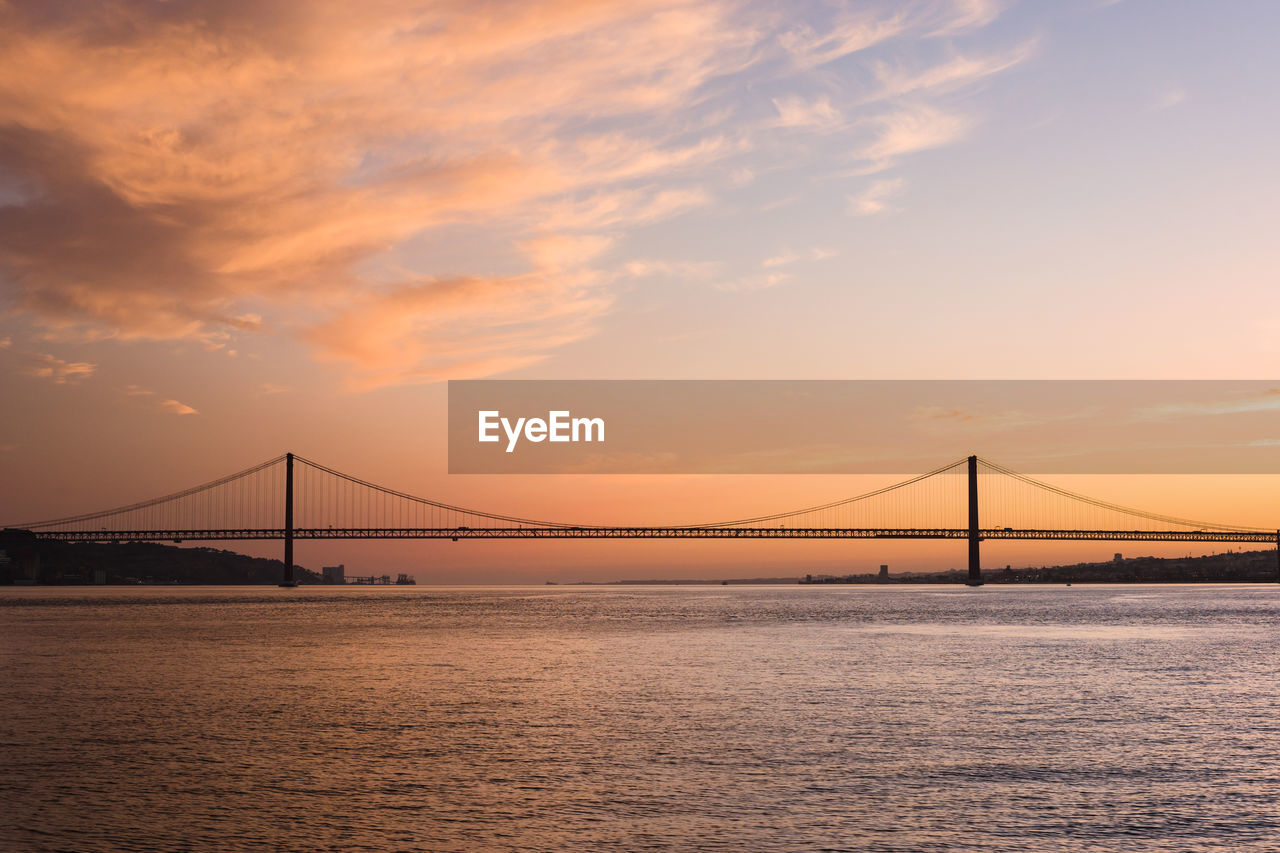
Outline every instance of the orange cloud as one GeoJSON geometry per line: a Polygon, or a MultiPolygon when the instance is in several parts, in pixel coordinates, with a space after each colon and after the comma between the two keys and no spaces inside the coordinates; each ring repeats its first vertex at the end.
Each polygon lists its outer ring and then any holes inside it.
{"type": "Polygon", "coordinates": [[[122,389],[125,396],[151,398],[155,405],[164,410],[177,415],[183,415],[198,414],[197,409],[173,399],[153,399],[158,396],[155,391],[136,385],[129,385],[122,389]]]}
{"type": "Polygon", "coordinates": [[[167,399],[160,402],[160,406],[171,413],[179,415],[185,415],[198,414],[197,410],[192,407],[172,399],[167,399]]]}
{"type": "MultiPolygon", "coordinates": [[[[779,122],[734,123],[739,106],[717,95],[716,82],[766,66],[782,77],[824,65],[906,32],[925,35],[979,25],[994,15],[993,5],[972,0],[870,9],[796,27],[774,11],[729,0],[636,0],[626,3],[547,0],[485,4],[447,0],[424,7],[406,0],[281,2],[67,3],[0,1],[0,193],[17,201],[0,207],[0,275],[15,307],[54,338],[193,339],[212,349],[236,354],[241,335],[286,334],[311,343],[321,357],[371,371],[368,384],[431,378],[445,370],[492,371],[530,362],[561,342],[579,337],[610,303],[605,284],[621,274],[591,269],[628,228],[666,219],[715,201],[707,175],[719,167],[729,187],[756,172],[739,161],[755,149],[753,134],[778,130],[779,122]],[[425,258],[403,263],[423,234],[459,223],[484,227],[482,258],[524,255],[526,272],[446,276],[425,258]]],[[[958,138],[965,121],[922,107],[886,116],[863,156],[879,162],[958,138]]],[[[843,120],[830,95],[776,97],[782,125],[828,132],[843,120]]],[[[923,72],[898,86],[916,90],[1005,67],[987,62],[923,72]]]]}
{"type": "Polygon", "coordinates": [[[591,321],[611,305],[607,295],[599,291],[596,279],[587,275],[533,275],[504,278],[462,278],[405,283],[379,293],[364,294],[307,332],[321,358],[359,368],[350,383],[357,388],[452,378],[473,378],[514,369],[535,362],[546,348],[563,345],[588,333],[591,321]]]}
{"type": "MultiPolygon", "coordinates": [[[[614,132],[559,134],[557,128],[589,118],[679,107],[707,79],[744,66],[757,34],[729,20],[730,4],[665,0],[612,5],[553,0],[480,9],[466,2],[396,3],[187,4],[180,8],[140,3],[80,5],[57,17],[36,3],[0,5],[0,158],[23,203],[0,209],[0,261],[15,285],[17,307],[70,337],[198,338],[217,349],[229,343],[214,330],[254,331],[271,322],[261,317],[304,297],[327,313],[368,315],[371,285],[353,267],[430,228],[454,222],[494,221],[495,241],[522,242],[520,219],[537,221],[537,208],[558,195],[702,165],[733,147],[722,137],[674,141],[614,132]]],[[[699,201],[696,188],[671,196],[637,187],[616,195],[615,221],[657,218],[699,201]]],[[[490,315],[491,300],[480,297],[471,316],[458,297],[472,289],[452,290],[453,320],[474,327],[490,315]]],[[[345,349],[347,339],[323,342],[324,322],[303,334],[328,353],[345,349]]],[[[526,277],[516,289],[525,295],[540,286],[526,277]]],[[[551,285],[539,300],[570,295],[551,285]]],[[[507,337],[499,333],[496,350],[507,350],[507,337]]]]}
{"type": "Polygon", "coordinates": [[[84,362],[70,362],[48,354],[32,354],[27,357],[28,364],[21,369],[22,373],[34,377],[48,379],[57,384],[74,384],[93,375],[97,368],[96,364],[84,362]]]}

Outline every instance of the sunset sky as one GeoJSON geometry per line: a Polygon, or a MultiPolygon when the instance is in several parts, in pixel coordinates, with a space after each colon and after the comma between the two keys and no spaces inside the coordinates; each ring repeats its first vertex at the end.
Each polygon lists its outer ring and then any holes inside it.
{"type": "MultiPolygon", "coordinates": [[[[1280,354],[1280,292],[1276,248],[1280,123],[1280,4],[1078,0],[773,3],[642,0],[627,2],[5,2],[0,6],[0,524],[122,505],[212,479],[289,451],[405,492],[515,515],[600,523],[676,523],[775,511],[837,499],[897,478],[861,476],[448,476],[444,380],[470,378],[1223,378],[1274,379],[1280,354]]],[[[414,573],[421,582],[741,576],[962,566],[960,543],[299,543],[299,564],[414,573]]],[[[1173,515],[1280,527],[1276,477],[1078,476],[1055,480],[1085,493],[1173,515]]],[[[988,545],[991,566],[1103,558],[1134,543],[988,545]]],[[[1144,545],[1142,553],[1187,554],[1187,546],[1144,545]]],[[[241,550],[279,557],[275,543],[241,550]]]]}

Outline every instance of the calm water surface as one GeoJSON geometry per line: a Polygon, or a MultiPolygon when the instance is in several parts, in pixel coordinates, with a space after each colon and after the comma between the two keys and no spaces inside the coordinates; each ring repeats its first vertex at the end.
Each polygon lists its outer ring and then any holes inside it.
{"type": "Polygon", "coordinates": [[[217,588],[5,588],[0,600],[0,849],[17,851],[460,850],[1280,850],[1280,586],[1008,588],[610,587],[339,589],[217,588]]]}

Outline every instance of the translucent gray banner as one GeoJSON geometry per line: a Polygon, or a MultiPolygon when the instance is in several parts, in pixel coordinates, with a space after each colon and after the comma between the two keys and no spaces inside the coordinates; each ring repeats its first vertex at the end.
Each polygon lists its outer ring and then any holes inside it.
{"type": "Polygon", "coordinates": [[[1280,473],[1280,382],[1251,380],[979,380],[826,380],[804,381],[726,380],[473,380],[448,382],[450,473],[575,474],[900,474],[922,472],[974,453],[1026,473],[1280,473]]]}

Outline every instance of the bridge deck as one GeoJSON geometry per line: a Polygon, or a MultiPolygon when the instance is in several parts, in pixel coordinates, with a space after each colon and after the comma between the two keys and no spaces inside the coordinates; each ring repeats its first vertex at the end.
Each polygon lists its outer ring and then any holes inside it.
{"type": "MultiPolygon", "coordinates": [[[[294,539],[638,539],[967,539],[968,528],[813,528],[791,527],[536,527],[482,528],[457,527],[453,528],[294,528],[294,539]]],[[[982,540],[1065,540],[1257,543],[1276,544],[1277,533],[1262,531],[1219,531],[1067,530],[992,528],[979,530],[982,540]]],[[[286,530],[278,528],[254,529],[183,529],[131,531],[33,531],[37,537],[67,541],[121,542],[126,541],[228,541],[284,539],[286,530]]]]}

